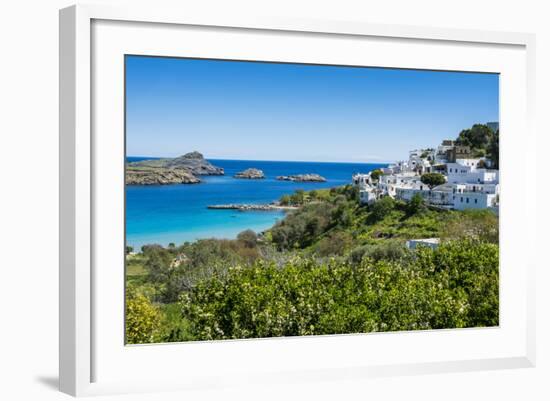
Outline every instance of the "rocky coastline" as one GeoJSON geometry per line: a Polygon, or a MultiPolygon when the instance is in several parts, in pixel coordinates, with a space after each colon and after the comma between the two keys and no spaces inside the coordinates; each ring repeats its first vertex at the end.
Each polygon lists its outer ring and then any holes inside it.
{"type": "Polygon", "coordinates": [[[127,167],[126,172],[126,185],[156,185],[179,184],[196,184],[201,182],[201,180],[186,170],[182,169],[154,168],[144,167],[127,167]]]}
{"type": "Polygon", "coordinates": [[[126,170],[126,185],[156,185],[179,184],[194,184],[202,182],[198,176],[209,175],[224,175],[224,169],[213,165],[205,159],[201,153],[195,151],[175,158],[151,159],[128,163],[126,170]]]}

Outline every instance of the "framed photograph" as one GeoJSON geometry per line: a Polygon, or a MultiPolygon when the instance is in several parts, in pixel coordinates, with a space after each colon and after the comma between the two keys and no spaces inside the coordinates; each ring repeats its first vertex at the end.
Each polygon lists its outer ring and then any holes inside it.
{"type": "Polygon", "coordinates": [[[534,36],[525,34],[374,25],[368,23],[258,18],[250,20],[138,9],[74,6],[60,11],[60,390],[73,395],[208,388],[249,383],[277,383],[534,366],[535,360],[534,317],[533,240],[536,210],[529,192],[535,177],[525,173],[536,140],[532,125],[534,36]]]}

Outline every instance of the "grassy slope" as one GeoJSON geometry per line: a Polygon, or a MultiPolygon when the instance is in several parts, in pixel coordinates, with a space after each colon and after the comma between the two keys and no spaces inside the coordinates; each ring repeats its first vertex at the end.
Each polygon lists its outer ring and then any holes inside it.
{"type": "MultiPolygon", "coordinates": [[[[447,223],[465,214],[464,212],[425,209],[420,213],[409,215],[406,210],[406,203],[396,202],[394,210],[392,210],[380,220],[372,219],[372,212],[369,207],[360,205],[355,199],[348,199],[344,207],[346,213],[351,217],[350,223],[345,225],[336,223],[316,237],[309,249],[314,249],[318,242],[323,239],[339,233],[347,233],[353,240],[354,245],[358,245],[378,243],[386,239],[399,239],[404,241],[410,239],[438,237],[444,232],[447,223]]],[[[306,191],[305,195],[305,204],[320,203],[332,207],[340,193],[332,193],[328,190],[316,190],[316,195],[313,201],[306,191]]],[[[306,210],[302,209],[296,212],[297,215],[303,214],[306,220],[306,210]]]]}

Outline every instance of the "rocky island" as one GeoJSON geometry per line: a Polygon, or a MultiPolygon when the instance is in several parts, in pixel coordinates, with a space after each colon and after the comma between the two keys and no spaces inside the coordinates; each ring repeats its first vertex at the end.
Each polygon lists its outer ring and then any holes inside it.
{"type": "Polygon", "coordinates": [[[206,175],[224,175],[224,169],[213,165],[205,159],[201,153],[195,151],[175,158],[151,159],[128,163],[126,170],[126,185],[154,185],[177,184],[192,184],[202,182],[197,176],[206,175]]]}
{"type": "Polygon", "coordinates": [[[277,176],[277,180],[287,181],[300,182],[326,182],[326,179],[318,174],[298,174],[300,175],[281,176],[277,176]]]}
{"type": "Polygon", "coordinates": [[[261,179],[265,178],[263,171],[255,168],[249,168],[245,170],[238,173],[234,175],[234,178],[251,179],[261,179]]]}

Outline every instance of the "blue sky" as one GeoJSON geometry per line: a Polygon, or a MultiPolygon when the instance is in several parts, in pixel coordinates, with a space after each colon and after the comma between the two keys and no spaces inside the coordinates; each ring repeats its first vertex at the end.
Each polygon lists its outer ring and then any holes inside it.
{"type": "Polygon", "coordinates": [[[461,130],[474,124],[499,120],[498,93],[498,74],[487,74],[289,64],[126,56],[127,156],[172,157],[196,150],[213,159],[284,160],[368,162],[394,161],[408,157],[408,150],[423,147],[434,147],[444,139],[454,139],[461,130]]]}

